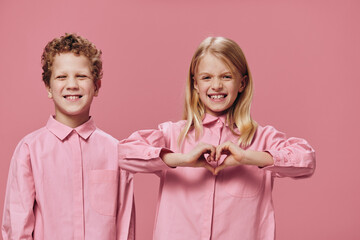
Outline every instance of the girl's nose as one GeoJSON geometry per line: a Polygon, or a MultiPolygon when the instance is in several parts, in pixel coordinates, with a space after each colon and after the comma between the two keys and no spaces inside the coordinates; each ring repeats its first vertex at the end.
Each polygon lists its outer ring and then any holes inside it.
{"type": "Polygon", "coordinates": [[[211,83],[212,90],[213,89],[215,90],[222,89],[222,81],[218,78],[214,78],[211,83]]]}

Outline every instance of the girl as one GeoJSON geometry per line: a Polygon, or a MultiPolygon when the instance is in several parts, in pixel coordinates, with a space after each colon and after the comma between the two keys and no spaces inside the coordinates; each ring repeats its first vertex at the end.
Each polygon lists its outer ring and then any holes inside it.
{"type": "Polygon", "coordinates": [[[274,212],[271,195],[274,177],[289,177],[298,178],[312,176],[315,166],[315,152],[305,140],[297,138],[286,138],[284,134],[269,126],[261,127],[250,117],[250,108],[253,91],[253,83],[249,68],[242,50],[234,41],[221,37],[208,37],[200,44],[192,59],[186,88],[184,120],[175,123],[167,122],[160,125],[158,130],[146,130],[135,132],[127,139],[122,141],[119,146],[121,167],[131,172],[155,172],[160,178],[160,192],[154,234],[154,240],[182,239],[195,240],[224,239],[228,240],[237,239],[275,239],[275,231],[274,212]]]}

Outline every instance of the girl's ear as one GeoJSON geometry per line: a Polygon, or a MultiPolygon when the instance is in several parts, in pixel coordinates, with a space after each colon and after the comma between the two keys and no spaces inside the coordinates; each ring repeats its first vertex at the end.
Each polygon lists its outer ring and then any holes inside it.
{"type": "Polygon", "coordinates": [[[240,84],[239,91],[241,93],[245,88],[248,81],[248,76],[246,75],[242,77],[241,76],[240,82],[241,80],[240,84]]]}
{"type": "Polygon", "coordinates": [[[98,80],[95,84],[95,91],[94,96],[98,96],[99,90],[101,86],[101,80],[98,80]]]}
{"type": "Polygon", "coordinates": [[[196,79],[195,80],[193,76],[194,89],[195,89],[198,94],[199,92],[198,85],[196,79]]]}

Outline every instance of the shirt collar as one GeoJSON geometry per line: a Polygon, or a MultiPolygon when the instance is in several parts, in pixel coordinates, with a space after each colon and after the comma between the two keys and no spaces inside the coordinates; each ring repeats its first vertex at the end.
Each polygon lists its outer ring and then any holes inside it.
{"type": "Polygon", "coordinates": [[[79,136],[86,140],[95,130],[96,126],[92,118],[91,118],[86,122],[79,126],[75,128],[74,129],[61,123],[56,120],[55,120],[53,116],[50,116],[48,121],[46,125],[47,129],[51,132],[61,140],[63,140],[73,131],[78,132],[79,136]]]}
{"type": "Polygon", "coordinates": [[[203,125],[210,124],[216,122],[221,121],[222,123],[227,125],[226,120],[226,116],[227,118],[226,114],[224,114],[220,116],[214,116],[210,114],[205,114],[203,120],[203,125]]]}

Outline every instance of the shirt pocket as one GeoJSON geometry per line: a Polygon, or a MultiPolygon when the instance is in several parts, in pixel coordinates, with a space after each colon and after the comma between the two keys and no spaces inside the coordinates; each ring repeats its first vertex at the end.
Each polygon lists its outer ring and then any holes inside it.
{"type": "Polygon", "coordinates": [[[112,216],[116,216],[118,188],[119,174],[117,170],[90,170],[90,200],[92,208],[102,215],[112,216]]]}
{"type": "Polygon", "coordinates": [[[235,197],[244,198],[249,198],[256,197],[264,187],[265,178],[265,174],[263,170],[255,166],[242,165],[242,166],[233,167],[227,168],[221,171],[220,177],[223,189],[229,194],[235,197]]]}

